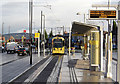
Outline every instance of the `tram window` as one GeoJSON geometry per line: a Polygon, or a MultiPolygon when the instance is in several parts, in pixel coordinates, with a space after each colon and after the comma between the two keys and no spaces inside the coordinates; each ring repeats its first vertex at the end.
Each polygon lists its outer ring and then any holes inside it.
{"type": "Polygon", "coordinates": [[[64,47],[63,46],[63,44],[61,43],[55,43],[54,42],[53,47],[58,48],[64,47]]]}
{"type": "Polygon", "coordinates": [[[64,43],[62,40],[63,39],[55,39],[53,42],[53,47],[58,48],[60,48],[64,46],[63,42],[64,43]]]}

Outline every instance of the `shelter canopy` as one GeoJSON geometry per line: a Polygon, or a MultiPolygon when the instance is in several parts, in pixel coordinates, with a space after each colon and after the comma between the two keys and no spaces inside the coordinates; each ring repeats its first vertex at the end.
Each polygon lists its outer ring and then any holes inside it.
{"type": "Polygon", "coordinates": [[[75,32],[76,34],[76,32],[80,34],[90,34],[91,31],[98,31],[98,26],[94,25],[87,24],[78,22],[73,22],[72,25],[72,32],[75,32]]]}

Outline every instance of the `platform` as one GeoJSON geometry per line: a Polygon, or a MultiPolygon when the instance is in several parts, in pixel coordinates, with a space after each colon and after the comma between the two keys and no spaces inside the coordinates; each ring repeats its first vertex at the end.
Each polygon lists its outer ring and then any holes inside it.
{"type": "Polygon", "coordinates": [[[75,53],[75,56],[70,56],[66,55],[64,56],[61,70],[59,82],[62,82],[60,83],[65,82],[108,82],[110,83],[115,82],[113,80],[109,78],[105,78],[104,75],[104,73],[97,71],[91,71],[89,67],[89,60],[82,60],[82,56],[81,53],[75,53]]]}

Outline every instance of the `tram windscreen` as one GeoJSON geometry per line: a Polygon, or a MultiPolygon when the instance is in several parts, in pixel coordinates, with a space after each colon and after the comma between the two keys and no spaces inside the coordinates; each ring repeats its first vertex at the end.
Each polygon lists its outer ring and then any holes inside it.
{"type": "Polygon", "coordinates": [[[59,48],[63,47],[63,43],[62,39],[54,39],[53,43],[53,47],[58,48],[59,48]]]}

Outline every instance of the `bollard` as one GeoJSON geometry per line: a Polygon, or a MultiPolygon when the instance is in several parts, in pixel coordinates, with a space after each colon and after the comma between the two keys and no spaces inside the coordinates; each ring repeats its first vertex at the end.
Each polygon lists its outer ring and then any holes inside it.
{"type": "Polygon", "coordinates": [[[75,47],[73,47],[71,48],[72,56],[75,56],[75,47]]]}

